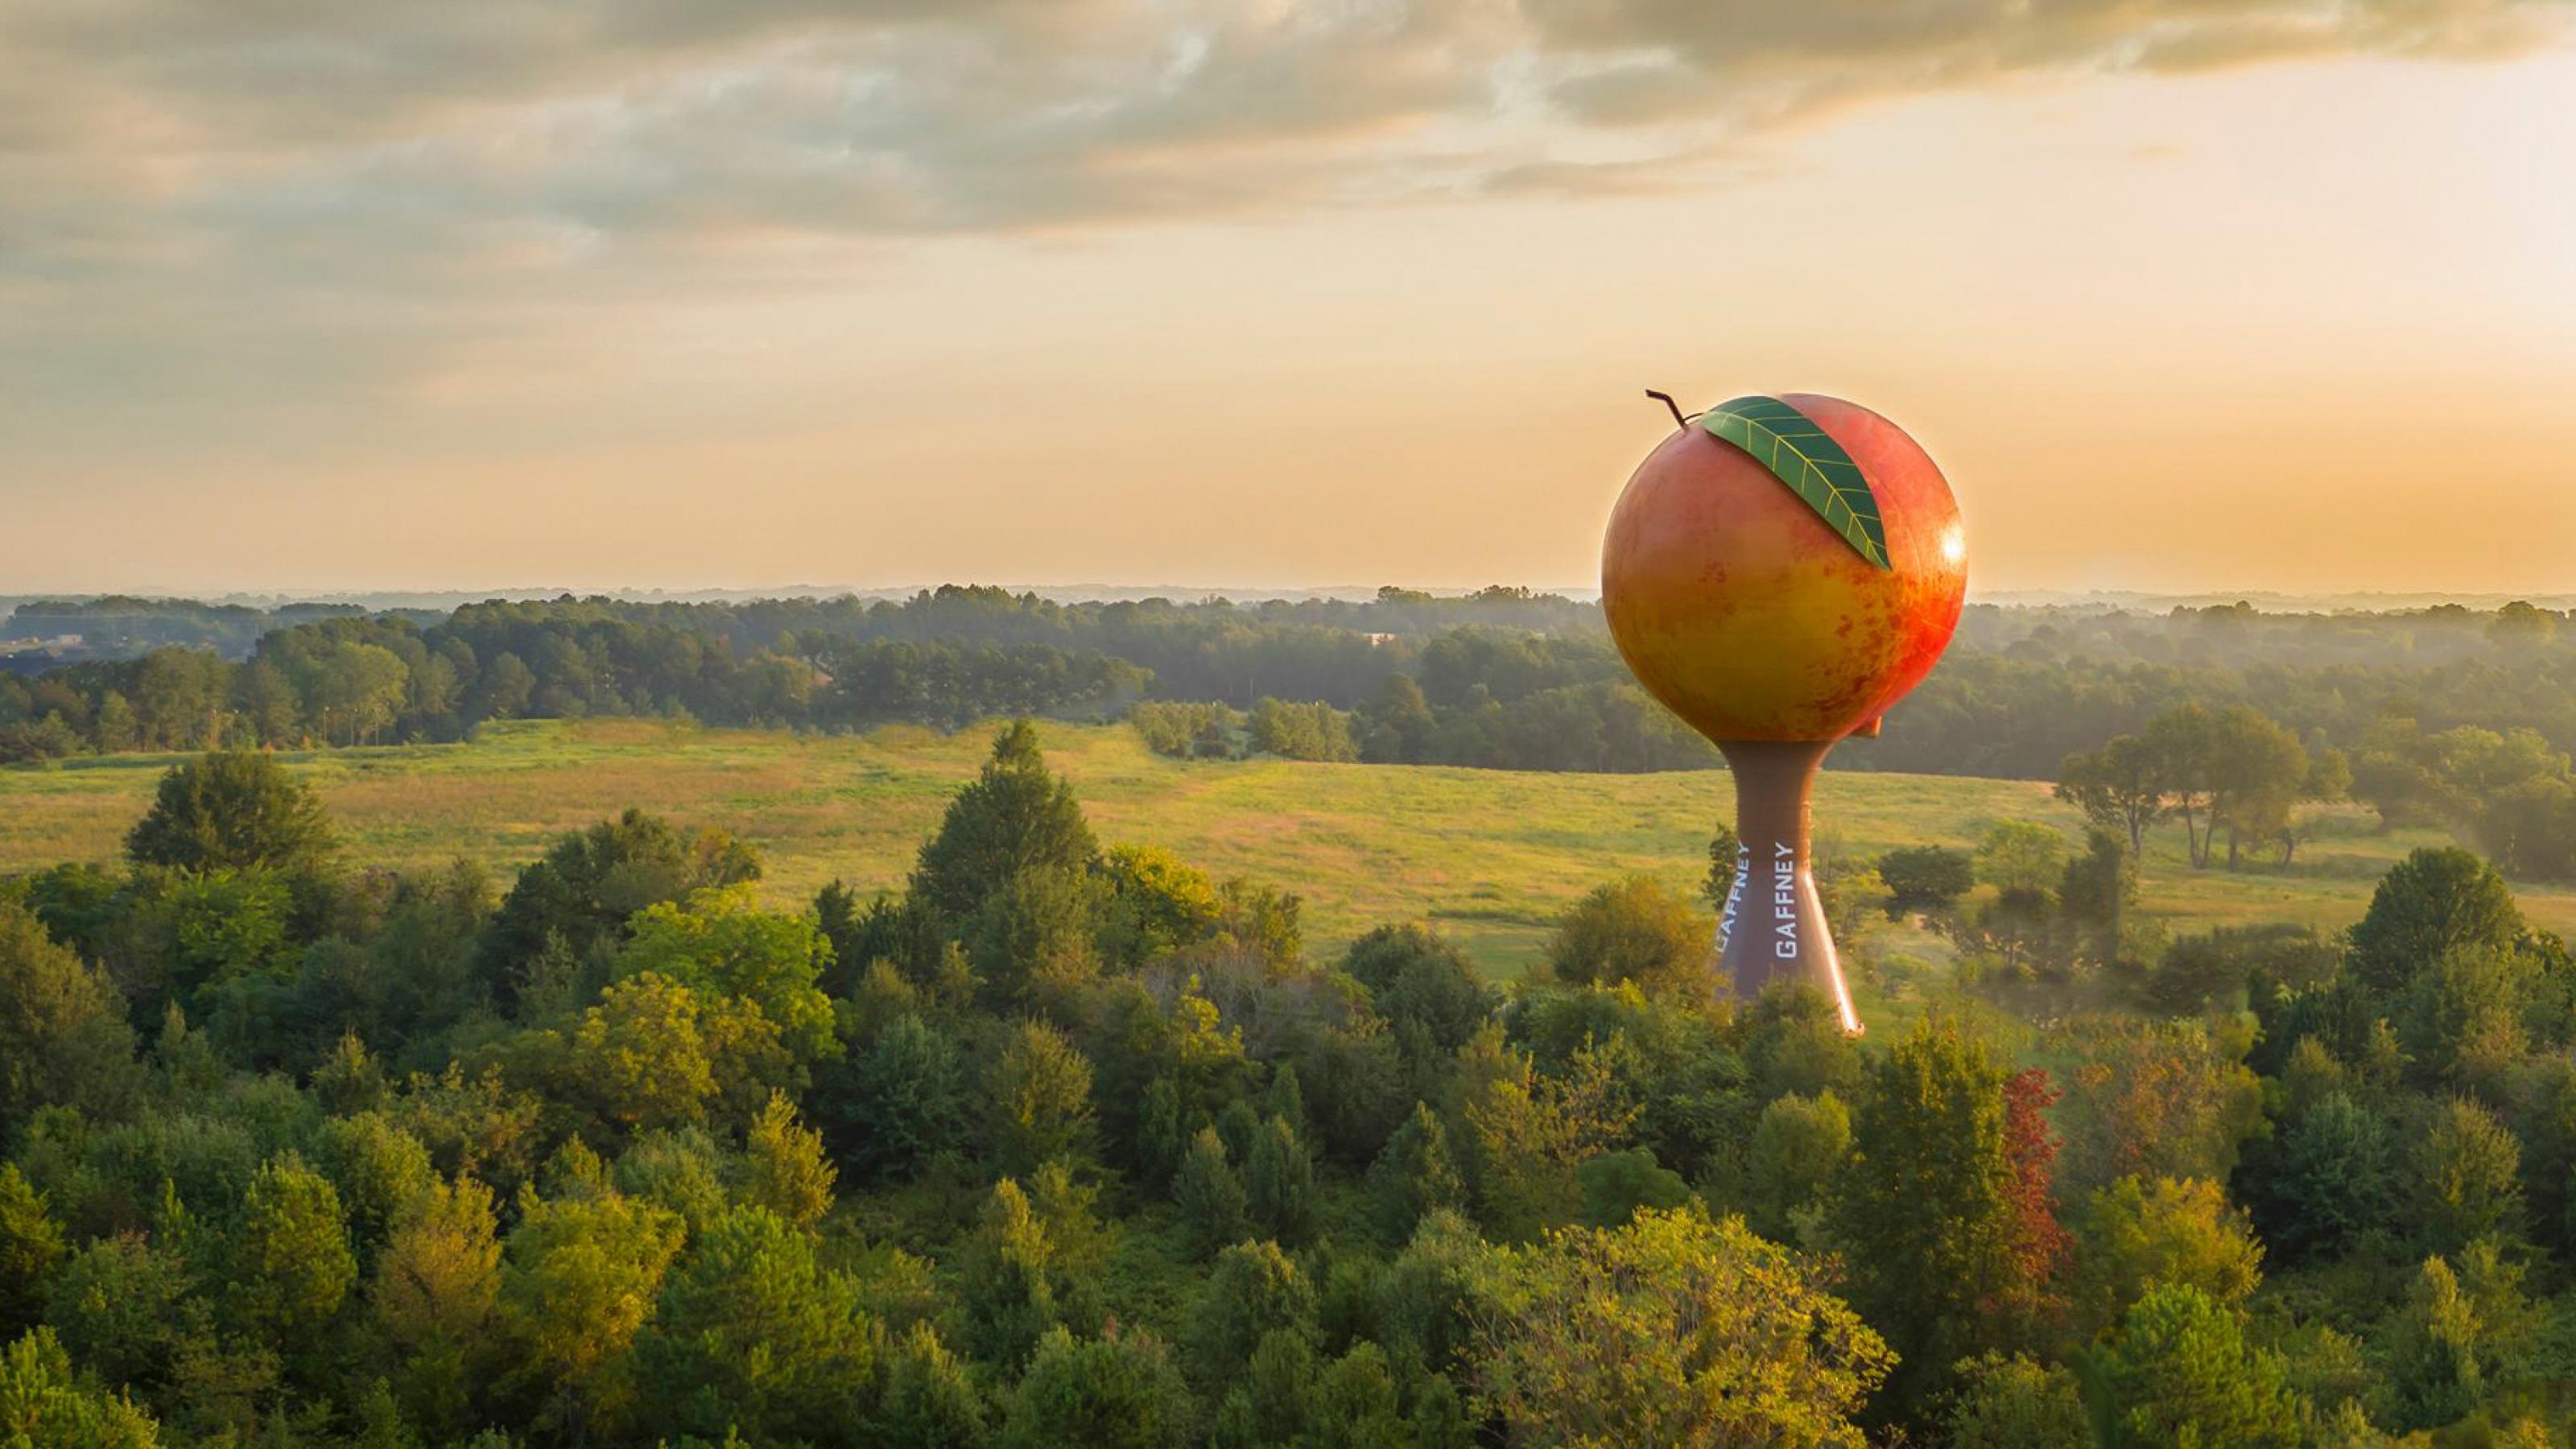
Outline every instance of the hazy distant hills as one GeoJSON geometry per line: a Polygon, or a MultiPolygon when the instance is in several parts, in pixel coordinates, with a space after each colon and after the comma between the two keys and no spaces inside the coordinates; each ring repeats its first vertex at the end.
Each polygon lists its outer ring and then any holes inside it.
{"type": "MultiPolygon", "coordinates": [[[[9,632],[5,622],[20,605],[36,602],[89,602],[109,596],[187,600],[208,605],[273,613],[300,605],[355,606],[368,612],[448,612],[462,605],[496,599],[525,600],[596,596],[647,602],[728,603],[787,598],[904,599],[935,584],[873,586],[800,584],[761,588],[574,588],[538,586],[472,590],[290,591],[207,595],[155,590],[94,593],[0,594],[0,636],[9,632]]],[[[2450,603],[2487,612],[2517,600],[2556,610],[2576,609],[2576,591],[2546,594],[2349,591],[2312,593],[2259,590],[2154,591],[2109,589],[2014,589],[1972,591],[1972,601],[1996,606],[2119,610],[2153,613],[2242,602],[2268,613],[2409,611],[2450,603]]],[[[1015,593],[1029,593],[1059,603],[1110,602],[1156,598],[1191,601],[1220,597],[1240,601],[1339,599],[1360,600],[1375,597],[1379,586],[1355,584],[1292,588],[1271,585],[1083,584],[1002,585],[1015,593]]],[[[1532,588],[1574,599],[1597,598],[1597,584],[1532,588]]],[[[1464,595],[1472,589],[1425,589],[1441,596],[1464,595]]]]}

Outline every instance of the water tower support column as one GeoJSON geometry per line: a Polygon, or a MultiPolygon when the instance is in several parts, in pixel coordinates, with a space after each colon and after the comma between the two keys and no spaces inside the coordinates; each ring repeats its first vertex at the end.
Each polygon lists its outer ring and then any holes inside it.
{"type": "Polygon", "coordinates": [[[1741,843],[1734,882],[1722,917],[1720,964],[1741,1000],[1749,1000],[1776,979],[1804,982],[1834,1004],[1846,1033],[1861,1031],[1813,876],[1811,856],[1811,799],[1819,768],[1835,742],[1720,741],[1737,792],[1737,828],[1741,843]]]}

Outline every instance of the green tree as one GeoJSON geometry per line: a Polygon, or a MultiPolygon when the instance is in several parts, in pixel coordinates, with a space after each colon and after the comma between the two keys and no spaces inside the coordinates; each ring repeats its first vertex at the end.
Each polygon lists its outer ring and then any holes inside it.
{"type": "Polygon", "coordinates": [[[1204,941],[1216,931],[1222,907],[1213,881],[1169,851],[1154,847],[1122,846],[1108,850],[1101,864],[1109,892],[1108,923],[1104,928],[1104,955],[1132,968],[1164,953],[1204,941]]]}
{"type": "Polygon", "coordinates": [[[1189,1346],[1193,1379],[1219,1395],[1243,1376],[1263,1338],[1275,1332],[1311,1334],[1316,1304],[1312,1283],[1275,1243],[1245,1241],[1221,1252],[1190,1310],[1184,1342],[1189,1346]]]}
{"type": "Polygon", "coordinates": [[[399,1382],[406,1405],[424,1422],[455,1427],[462,1423],[483,1359],[487,1335],[498,1307],[501,1251],[490,1189],[467,1177],[452,1184],[440,1181],[404,1206],[376,1260],[368,1291],[368,1310],[380,1334],[403,1358],[399,1382]]]}
{"type": "Polygon", "coordinates": [[[2068,755],[2060,768],[2054,792],[2056,798],[2076,805],[2096,828],[2125,835],[2132,858],[2143,854],[2145,830],[2164,813],[2167,784],[2161,753],[2143,737],[2123,735],[2106,742],[2098,751],[2068,755]]]}
{"type": "Polygon", "coordinates": [[[290,1349],[306,1346],[333,1319],[357,1278],[357,1264],[349,1243],[342,1203],[332,1183],[290,1153],[268,1161],[252,1178],[242,1200],[240,1224],[232,1250],[227,1304],[240,1324],[269,1341],[290,1349]]]}
{"type": "Polygon", "coordinates": [[[1877,869],[1890,894],[1885,908],[1892,919],[1910,912],[1942,913],[1950,909],[1975,886],[1974,858],[1967,852],[1934,844],[1894,849],[1879,858],[1877,869]]]}
{"type": "Polygon", "coordinates": [[[2401,1427],[2430,1428],[2448,1425],[2468,1415],[2483,1394],[2483,1376],[2475,1346],[2476,1324],[2447,1265],[2436,1257],[2427,1261],[2410,1291],[2392,1376],[2394,1418],[2401,1427]]]}
{"type": "Polygon", "coordinates": [[[1956,1449],[2092,1449],[2097,1442],[2078,1378],[2063,1366],[2040,1363],[2024,1355],[2007,1356],[1991,1352],[1955,1366],[1958,1387],[1944,1397],[1939,1415],[1942,1443],[1956,1449]]]}
{"type": "Polygon", "coordinates": [[[1563,914],[1545,950],[1555,979],[1568,985],[1610,984],[1631,980],[1650,994],[1696,999],[1714,988],[1709,958],[1714,922],[1650,876],[1634,875],[1596,887],[1563,914]]]}
{"type": "Polygon", "coordinates": [[[981,1449],[987,1438],[987,1418],[981,1398],[963,1363],[945,1346],[929,1323],[918,1323],[886,1354],[886,1373],[880,1405],[872,1426],[872,1443],[891,1449],[981,1449]]]}
{"type": "Polygon", "coordinates": [[[1702,885],[1701,895],[1713,911],[1723,914],[1733,894],[1740,869],[1742,848],[1739,835],[1733,827],[1722,822],[1715,826],[1708,849],[1709,866],[1702,885]]]}
{"type": "Polygon", "coordinates": [[[2223,825],[2228,834],[2228,869],[2238,869],[2242,842],[2282,839],[2291,827],[2291,812],[2308,788],[2312,763],[2297,737],[2278,723],[2245,705],[2234,705],[2219,714],[2211,737],[2209,813],[2212,831],[2223,825]]]}
{"type": "Polygon", "coordinates": [[[2278,1354],[2246,1344],[2238,1317],[2195,1286],[2170,1284],[2153,1287],[2131,1308],[2118,1329],[2099,1349],[2096,1360],[2127,1440],[2138,1443],[2220,1445],[2289,1449],[2301,1442],[2302,1402],[2286,1382],[2286,1367],[2278,1354]]]}
{"type": "Polygon", "coordinates": [[[100,753],[119,753],[137,748],[140,741],[140,729],[137,715],[125,697],[115,690],[107,690],[101,697],[93,725],[93,733],[100,753]]]}
{"type": "Polygon", "coordinates": [[[867,1416],[874,1407],[879,1330],[860,1306],[856,1281],[817,1264],[811,1237],[762,1207],[740,1207],[721,1216],[696,1238],[661,1288],[654,1312],[635,1335],[634,1354],[642,1422],[659,1434],[715,1439],[733,1430],[756,1442],[856,1445],[866,1443],[867,1416]]]}
{"type": "Polygon", "coordinates": [[[2359,1236],[2388,1227],[2396,1200],[2394,1136],[2387,1122],[2341,1090],[2330,1090],[2282,1132],[2275,1164],[2267,1174],[2263,1198],[2266,1239],[2293,1256],[2332,1252],[2359,1236]]]}
{"type": "Polygon", "coordinates": [[[97,1239],[65,1259],[47,1284],[44,1321],[59,1334],[72,1358],[105,1381],[126,1384],[148,1393],[169,1385],[184,1347],[203,1335],[205,1306],[189,1266],[170,1246],[130,1233],[97,1239]]]}
{"type": "Polygon", "coordinates": [[[1060,1327],[1042,1339],[1028,1369],[1009,1399],[1006,1420],[998,1442],[1006,1449],[1048,1449],[1076,1444],[1091,1449],[1181,1449],[1194,1442],[1195,1416],[1190,1394],[1159,1340],[1134,1331],[1078,1340],[1060,1327]]]}
{"type": "Polygon", "coordinates": [[[2506,884],[2493,868],[2468,851],[2453,847],[2416,849],[2383,877],[2362,920],[2352,928],[2350,970],[2363,984],[2385,993],[2401,989],[2415,974],[2457,948],[2506,950],[2524,933],[2524,920],[2506,884]]]}
{"type": "Polygon", "coordinates": [[[2066,849],[2064,837],[2053,827],[2025,820],[2003,820],[1992,826],[1980,840],[1972,861],[1977,880],[2003,891],[2051,889],[2058,883],[2064,868],[2066,849]]]}
{"type": "Polygon", "coordinates": [[[1382,763],[1420,763],[1427,760],[1437,720],[1419,684],[1409,675],[1394,671],[1385,676],[1375,700],[1363,711],[1362,759],[1382,763]]]}
{"type": "Polygon", "coordinates": [[[1230,1163],[1224,1142],[1214,1127],[1203,1127],[1193,1136],[1174,1177],[1173,1198],[1192,1244],[1203,1256],[1238,1240],[1249,1226],[1249,1199],[1241,1177],[1230,1163]]]}
{"type": "Polygon", "coordinates": [[[962,1056],[949,1037],[908,1009],[895,1017],[866,1046],[853,1048],[847,1065],[826,1077],[819,1119],[841,1155],[866,1179],[886,1179],[913,1169],[919,1163],[964,1144],[969,1113],[962,1056]]]}
{"type": "Polygon", "coordinates": [[[1317,1210],[1315,1173],[1311,1155],[1287,1116],[1274,1114],[1260,1128],[1247,1155],[1243,1174],[1248,1220],[1259,1234],[1291,1247],[1302,1245],[1314,1229],[1317,1210]]]}
{"type": "Polygon", "coordinates": [[[254,659],[237,672],[232,694],[235,709],[249,725],[254,741],[269,748],[290,746],[302,739],[301,704],[294,688],[281,669],[269,661],[254,659]]]}
{"type": "Polygon", "coordinates": [[[1766,1238],[1788,1244],[1808,1243],[1819,1235],[1822,1209],[1851,1154],[1852,1128],[1848,1108],[1830,1089],[1813,1098],[1788,1093],[1769,1102],[1758,1117],[1748,1151],[1745,1206],[1748,1223],[1766,1238]]]}
{"type": "Polygon", "coordinates": [[[0,1163],[0,1339],[12,1339],[35,1323],[40,1315],[44,1281],[69,1250],[64,1232],[51,1216],[48,1195],[36,1189],[15,1163],[0,1163]]]}
{"type": "Polygon", "coordinates": [[[1423,1219],[1434,1211],[1462,1209],[1465,1205],[1466,1185],[1452,1156],[1442,1120],[1428,1106],[1417,1102],[1411,1115],[1390,1139],[1366,1175],[1371,1216],[1384,1240],[1397,1245],[1410,1239],[1423,1219]]]}
{"type": "Polygon", "coordinates": [[[1640,1210],[1675,1210],[1694,1199],[1688,1184],[1677,1174],[1661,1166],[1650,1148],[1639,1147],[1597,1155],[1578,1165],[1575,1176],[1582,1195],[1581,1223],[1594,1227],[1617,1227],[1630,1221],[1640,1210]]]}
{"type": "Polygon", "coordinates": [[[732,998],[752,1004],[776,1028],[778,1040],[808,1064],[836,1051],[832,1005],[819,986],[831,958],[829,943],[811,921],[753,909],[747,886],[693,895],[685,906],[663,901],[646,907],[630,919],[627,942],[618,950],[612,969],[615,980],[650,973],[711,998],[732,998]]]}
{"type": "Polygon", "coordinates": [[[1494,1248],[1478,1271],[1469,1376],[1478,1407],[1502,1421],[1515,1445],[1576,1446],[1763,1443],[1861,1446],[1866,1440],[1852,1417],[1887,1375],[1892,1356],[1877,1335],[1792,1254],[1755,1237],[1737,1221],[1714,1223],[1693,1212],[1646,1211],[1617,1229],[1568,1228],[1529,1248],[1494,1248]]]}
{"type": "Polygon", "coordinates": [[[1499,1236],[1525,1240],[1550,1226],[1570,1221],[1582,1207],[1579,1165],[1597,1155],[1624,1145],[1639,1110],[1625,1097],[1602,1054],[1587,1046],[1571,1055],[1562,1074],[1539,1074],[1529,1053],[1505,1044],[1498,1028],[1489,1026],[1461,1051],[1455,1100],[1472,1154],[1471,1183],[1480,1212],[1499,1236]]]}
{"type": "Polygon", "coordinates": [[[1046,769],[1033,726],[1021,719],[1000,731],[981,774],[952,800],[938,830],[921,849],[911,881],[911,894],[950,920],[965,920],[1012,878],[1035,869],[1087,870],[1097,854],[1097,845],[1068,784],[1046,769]]]}
{"type": "Polygon", "coordinates": [[[0,1350],[0,1443],[35,1449],[151,1449],[158,1443],[158,1424],[125,1395],[109,1393],[76,1377],[70,1357],[51,1329],[38,1328],[0,1350]]]}
{"type": "Polygon", "coordinates": [[[1084,868],[1040,865],[1006,876],[960,926],[960,934],[985,1003],[1001,1010],[1039,1005],[1090,978],[1098,971],[1097,946],[1110,905],[1102,880],[1084,868]]]}
{"type": "Polygon", "coordinates": [[[2078,1223],[2083,1306],[2093,1325],[2114,1323],[2155,1284],[2179,1284],[2199,1289],[2220,1305],[2233,1309],[2242,1305],[2261,1281],[2262,1248],[2241,1212],[2229,1203],[2222,1187],[2207,1180],[2159,1178],[2148,1181],[2130,1175],[2093,1193],[2078,1223]]]}
{"type": "Polygon", "coordinates": [[[1876,1064],[1854,1120],[1854,1150],[1829,1209],[1832,1231],[1852,1258],[1856,1304],[1900,1356],[1903,1398],[1920,1401],[1942,1367],[1992,1345],[1991,1307],[2018,1294],[2014,1245],[2021,1235],[2006,1130],[2005,1073],[1983,1042],[1954,1021],[1923,1019],[1876,1064]]]}
{"type": "Polygon", "coordinates": [[[980,1359],[1014,1366],[1024,1361],[1060,1317],[1054,1289],[1056,1246],[1018,1182],[1006,1177],[998,1182],[964,1258],[962,1293],[966,1314],[966,1343],[980,1359]]]}
{"type": "Polygon", "coordinates": [[[2069,860],[2057,887],[2062,916],[2082,934],[2078,949],[2091,963],[2106,964],[2118,959],[2126,942],[2128,921],[2139,896],[2135,853],[2123,849],[2119,837],[2097,828],[2088,832],[2085,850],[2069,860]]]}
{"type": "Polygon", "coordinates": [[[544,1032],[532,1048],[565,1072],[606,1121],[634,1131],[699,1122],[719,1088],[714,1064],[700,1028],[701,1004],[695,993],[655,975],[645,974],[617,983],[603,992],[599,1004],[588,1009],[567,1044],[544,1032]]]}
{"type": "Polygon", "coordinates": [[[104,972],[85,965],[75,953],[54,942],[36,915],[15,901],[0,898],[0,1123],[19,1121],[38,1106],[57,1103],[112,1113],[130,1096],[136,1084],[131,1062],[133,1041],[121,996],[104,972]]]}
{"type": "Polygon", "coordinates": [[[326,1119],[320,1126],[315,1146],[316,1165],[339,1192],[356,1252],[362,1267],[384,1242],[395,1220],[413,1200],[432,1189],[439,1179],[426,1145],[380,1110],[326,1119]]]}
{"type": "Polygon", "coordinates": [[[2494,1093],[2500,1099],[2508,1095],[2504,1083],[2528,1055],[2531,1006],[2551,993],[2537,952],[2459,946],[2420,966],[2410,985],[2392,1002],[2399,1039],[2410,1058],[2410,1074],[2427,1086],[2494,1093]]]}
{"type": "Polygon", "coordinates": [[[837,1171],[825,1153],[821,1134],[804,1127],[790,1098],[774,1091],[745,1136],[741,1193],[747,1203],[764,1209],[801,1231],[814,1232],[833,1205],[837,1171]]]}
{"type": "Polygon", "coordinates": [[[1091,1100],[1092,1072],[1090,1063],[1060,1030],[1039,1021],[1024,1021],[1009,1030],[991,1076],[991,1104],[986,1137],[994,1160],[1005,1173],[1026,1174],[1050,1159],[1089,1156],[1096,1124],[1091,1100]]]}
{"type": "Polygon", "coordinates": [[[2409,1202],[2413,1205],[2419,1239],[2432,1252],[2448,1255],[2483,1237],[2519,1241],[2526,1229],[2520,1171],[2521,1144],[2487,1108],[2465,1098],[2453,1098],[2433,1109],[2427,1128],[2412,1138],[2409,1202]]]}
{"type": "Polygon", "coordinates": [[[2168,710],[2150,720],[2143,734],[2144,747],[2152,756],[2156,777],[2162,781],[2169,810],[2185,824],[2188,857],[2194,869],[2206,867],[2216,822],[2207,818],[2213,789],[2212,764],[2217,726],[2214,718],[2204,706],[2192,701],[2168,710]]]}
{"type": "Polygon", "coordinates": [[[701,890],[721,889],[759,880],[762,868],[754,850],[722,831],[709,829],[683,834],[661,818],[631,808],[616,819],[559,837],[540,859],[523,869],[485,933],[484,952],[492,982],[505,1003],[515,998],[521,973],[556,941],[577,960],[615,944],[629,918],[651,905],[682,900],[701,890]]]}
{"type": "Polygon", "coordinates": [[[578,1426],[614,1424],[633,1399],[630,1352],[636,1334],[653,1312],[664,1278],[686,1235],[680,1218],[666,1210],[605,1190],[572,1197],[528,1201],[507,1240],[498,1285],[498,1327],[516,1357],[516,1375],[545,1394],[545,1416],[578,1426]]]}
{"type": "Polygon", "coordinates": [[[1368,988],[1372,1005],[1392,1025],[1401,1054],[1420,1071],[1443,1068],[1493,1014],[1495,998],[1458,945],[1414,923],[1377,927],[1354,942],[1344,957],[1344,971],[1368,988]]]}
{"type": "Polygon", "coordinates": [[[1850,1036],[1843,1029],[1837,1007],[1823,993],[1803,983],[1779,982],[1767,988],[1741,1013],[1737,1038],[1753,1100],[1763,1103],[1789,1093],[1813,1096],[1830,1090],[1849,1099],[1862,1081],[1863,1059],[1850,1036]]]}
{"type": "Polygon", "coordinates": [[[308,868],[321,862],[333,849],[332,833],[320,803],[309,788],[290,777],[272,756],[257,752],[217,752],[172,767],[161,778],[152,807],[126,838],[127,853],[137,864],[166,866],[187,871],[308,868]]]}

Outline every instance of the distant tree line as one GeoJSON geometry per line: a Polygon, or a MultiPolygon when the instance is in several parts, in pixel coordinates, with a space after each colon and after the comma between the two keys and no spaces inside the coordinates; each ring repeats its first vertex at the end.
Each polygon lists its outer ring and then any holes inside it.
{"type": "Polygon", "coordinates": [[[27,681],[0,675],[0,762],[50,758],[83,751],[182,750],[222,746],[335,746],[456,739],[487,719],[681,715],[719,724],[852,728],[903,720],[954,727],[998,715],[1107,711],[1143,692],[1150,675],[1108,654],[1039,644],[826,636],[737,654],[725,643],[670,624],[639,624],[619,618],[548,616],[513,606],[509,618],[471,609],[426,631],[403,619],[334,618],[265,635],[250,658],[237,664],[209,651],[165,647],[131,660],[72,664],[27,681]]]}
{"type": "MultiPolygon", "coordinates": [[[[246,657],[264,634],[320,619],[365,617],[370,611],[354,603],[295,602],[268,609],[239,604],[209,604],[191,600],[114,595],[85,599],[38,599],[21,602],[0,626],[0,640],[51,642],[68,637],[78,638],[78,656],[110,659],[135,656],[157,648],[180,647],[209,650],[230,658],[246,657]]],[[[419,622],[435,621],[436,613],[410,613],[419,622]]]]}
{"type": "MultiPolygon", "coordinates": [[[[1134,701],[1236,711],[1243,719],[1202,710],[1176,740],[1169,712],[1136,721],[1157,751],[1206,757],[1256,752],[1313,758],[1551,770],[1653,770],[1713,766],[1716,754],[1636,688],[1591,603],[1500,587],[1457,598],[1388,588],[1370,600],[1059,603],[997,589],[950,586],[905,599],[672,603],[585,599],[471,604],[435,620],[333,614],[262,633],[242,661],[178,647],[0,679],[0,762],[113,750],[456,739],[486,719],[680,714],[713,723],[842,730],[904,719],[946,726],[1007,712],[1103,717],[1134,701]],[[1273,700],[1261,743],[1249,722],[1273,700]]],[[[2271,770],[2291,757],[2281,740],[2244,722],[2259,715],[2325,773],[2293,789],[2274,779],[2249,792],[2223,780],[2218,834],[2204,836],[2199,786],[2167,792],[2195,855],[2296,852],[2294,803],[2332,785],[2333,756],[2348,762],[2354,793],[2394,818],[2447,819],[2519,874],[2576,873],[2576,792],[2563,757],[2576,746],[2576,633],[2552,610],[2517,606],[2281,616],[2232,605],[2155,615],[2096,609],[1971,607],[1944,665],[1890,714],[1884,736],[1838,749],[1836,767],[2042,779],[2147,727],[2176,704],[2199,705],[2230,746],[2272,750],[2271,770]]]]}

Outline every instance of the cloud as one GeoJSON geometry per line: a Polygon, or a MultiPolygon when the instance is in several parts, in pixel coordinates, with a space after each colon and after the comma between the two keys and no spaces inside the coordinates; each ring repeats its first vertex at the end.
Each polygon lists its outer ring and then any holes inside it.
{"type": "Polygon", "coordinates": [[[114,380],[229,397],[244,355],[319,389],[399,386],[408,364],[537,311],[697,281],[743,286],[778,249],[938,234],[1043,231],[1448,196],[1618,194],[1723,176],[1739,138],[1833,107],[2023,74],[2200,70],[2327,53],[2473,58],[2521,52],[2565,32],[2562,0],[750,0],[21,0],[0,9],[0,364],[23,408],[114,380]],[[334,359],[296,371],[298,337],[334,359]]]}
{"type": "Polygon", "coordinates": [[[1524,0],[1540,51],[1576,68],[1552,93],[1573,118],[1596,124],[1627,125],[1711,116],[1754,125],[1861,101],[2030,74],[2199,71],[2325,54],[2483,59],[2522,53],[2566,33],[2570,7],[2562,0],[1727,0],[1524,0]]]}

